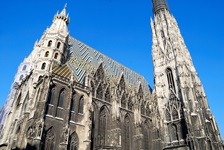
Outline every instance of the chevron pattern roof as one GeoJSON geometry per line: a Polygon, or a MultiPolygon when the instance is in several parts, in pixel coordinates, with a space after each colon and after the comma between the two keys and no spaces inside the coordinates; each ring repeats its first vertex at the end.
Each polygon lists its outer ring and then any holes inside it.
{"type": "Polygon", "coordinates": [[[135,72],[103,54],[92,48],[80,41],[72,37],[69,37],[69,46],[70,54],[69,59],[67,63],[69,67],[73,70],[74,74],[74,75],[80,83],[83,83],[86,72],[89,74],[96,71],[99,65],[102,63],[104,68],[105,73],[107,78],[111,79],[115,82],[119,80],[122,74],[123,73],[126,82],[129,88],[138,87],[141,82],[141,84],[144,90],[149,91],[150,91],[150,88],[147,82],[144,77],[135,72]]]}

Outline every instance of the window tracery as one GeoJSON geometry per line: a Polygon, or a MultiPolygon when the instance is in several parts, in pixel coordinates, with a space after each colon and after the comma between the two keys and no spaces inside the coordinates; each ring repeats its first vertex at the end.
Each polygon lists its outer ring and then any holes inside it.
{"type": "Polygon", "coordinates": [[[100,139],[99,139],[101,147],[102,145],[103,147],[106,143],[106,127],[107,121],[106,116],[107,118],[106,113],[106,111],[104,107],[100,112],[99,123],[99,135],[100,139]]]}
{"type": "Polygon", "coordinates": [[[171,121],[171,117],[170,113],[168,109],[166,109],[166,113],[165,116],[166,114],[166,119],[167,121],[171,121]]]}
{"type": "Polygon", "coordinates": [[[132,111],[133,108],[133,104],[131,98],[129,98],[128,103],[128,109],[132,111]]]}
{"type": "Polygon", "coordinates": [[[142,101],[141,108],[141,114],[145,115],[145,106],[143,102],[142,101]]]}
{"type": "Polygon", "coordinates": [[[104,77],[104,73],[103,64],[101,63],[98,68],[94,76],[97,81],[99,81],[99,80],[103,81],[104,77]]]}
{"type": "Polygon", "coordinates": [[[166,72],[168,82],[168,86],[170,90],[171,88],[175,93],[175,85],[172,71],[169,67],[168,69],[167,67],[166,72]]]}
{"type": "Polygon", "coordinates": [[[173,120],[175,120],[179,119],[178,111],[174,108],[172,112],[172,116],[173,120]]]}
{"type": "Polygon", "coordinates": [[[65,93],[65,89],[62,89],[59,94],[58,102],[57,106],[63,108],[63,104],[65,93]]]}
{"type": "Polygon", "coordinates": [[[79,141],[78,138],[77,134],[74,132],[70,135],[69,146],[69,150],[78,150],[79,141]]]}
{"type": "Polygon", "coordinates": [[[131,135],[130,130],[131,130],[130,125],[130,120],[128,116],[126,116],[124,120],[124,149],[126,150],[130,150],[131,135]]]}
{"type": "Polygon", "coordinates": [[[53,128],[50,128],[47,132],[45,138],[45,144],[44,149],[47,150],[53,150],[55,146],[55,136],[53,128]]]}
{"type": "Polygon", "coordinates": [[[110,97],[111,95],[110,94],[109,87],[108,87],[105,93],[105,101],[110,102],[110,97]]]}
{"type": "Polygon", "coordinates": [[[100,83],[97,89],[96,93],[96,97],[100,99],[104,98],[103,97],[103,91],[102,84],[100,83]]]}
{"type": "Polygon", "coordinates": [[[149,148],[149,141],[150,143],[149,138],[149,128],[146,124],[144,125],[143,126],[143,138],[144,142],[143,140],[144,144],[144,150],[148,150],[149,148]]]}
{"type": "Polygon", "coordinates": [[[121,99],[121,107],[126,108],[126,100],[125,95],[124,93],[121,99]]]}
{"type": "Polygon", "coordinates": [[[53,104],[54,96],[55,92],[55,88],[53,87],[52,86],[49,92],[48,99],[48,104],[53,104]]]}

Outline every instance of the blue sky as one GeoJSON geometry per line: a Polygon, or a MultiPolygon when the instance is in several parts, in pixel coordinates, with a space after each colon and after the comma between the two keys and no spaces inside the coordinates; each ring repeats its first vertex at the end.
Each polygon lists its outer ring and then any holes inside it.
{"type": "MultiPolygon", "coordinates": [[[[71,35],[135,71],[144,76],[153,88],[153,69],[151,53],[151,43],[152,45],[150,22],[150,17],[153,17],[151,0],[66,0],[55,0],[21,1],[13,0],[11,1],[2,1],[0,7],[1,16],[0,31],[0,66],[1,70],[0,77],[0,106],[3,105],[7,97],[12,82],[18,66],[23,59],[31,53],[35,41],[40,38],[46,28],[51,25],[53,17],[58,9],[60,12],[66,2],[67,4],[67,10],[70,16],[69,30],[71,35]]],[[[203,85],[208,98],[209,104],[218,124],[223,139],[224,137],[224,98],[223,94],[224,90],[224,37],[223,39],[224,32],[223,28],[224,24],[223,0],[216,0],[212,1],[208,0],[189,0],[181,1],[168,0],[169,7],[172,13],[175,17],[179,25],[180,29],[193,60],[195,66],[203,85]]]]}

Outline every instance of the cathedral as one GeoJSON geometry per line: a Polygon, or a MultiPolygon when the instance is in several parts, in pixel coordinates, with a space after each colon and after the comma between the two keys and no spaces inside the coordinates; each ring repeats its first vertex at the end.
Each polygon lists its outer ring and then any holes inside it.
{"type": "Polygon", "coordinates": [[[0,113],[2,117],[0,129],[0,150],[18,149],[45,150],[223,150],[223,145],[217,125],[208,105],[207,98],[200,80],[193,64],[191,56],[185,44],[176,20],[170,12],[166,0],[152,0],[154,17],[151,19],[152,41],[152,54],[154,69],[154,89],[151,88],[143,76],[126,67],[75,38],[70,35],[68,27],[70,20],[67,14],[65,6],[61,12],[56,14],[53,19],[53,23],[45,31],[39,41],[34,44],[33,50],[30,54],[20,65],[17,72],[7,101],[0,113]]]}

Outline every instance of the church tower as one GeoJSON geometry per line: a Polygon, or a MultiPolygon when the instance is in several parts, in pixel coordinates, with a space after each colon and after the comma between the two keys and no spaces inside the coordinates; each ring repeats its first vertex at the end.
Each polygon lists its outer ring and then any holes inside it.
{"type": "MultiPolygon", "coordinates": [[[[9,97],[11,97],[9,106],[6,105],[5,107],[9,107],[5,116],[5,122],[2,131],[4,132],[1,136],[0,143],[8,143],[8,148],[12,149],[16,147],[23,149],[27,143],[24,139],[27,131],[26,127],[30,124],[28,122],[34,118],[34,122],[39,119],[37,123],[39,127],[43,127],[43,117],[37,117],[37,113],[41,114],[44,110],[45,106],[44,100],[46,99],[50,81],[50,77],[54,66],[62,66],[66,61],[68,53],[68,43],[69,33],[68,29],[69,19],[66,13],[66,5],[61,12],[56,14],[54,17],[52,25],[44,32],[40,40],[35,43],[33,50],[20,66],[17,74],[15,80],[14,90],[9,97]],[[38,98],[43,100],[39,102],[38,98]],[[41,96],[39,93],[42,91],[41,96]]],[[[40,135],[35,137],[35,144],[40,143],[40,139],[41,133],[40,135]]]]}
{"type": "Polygon", "coordinates": [[[153,44],[152,48],[152,52],[154,68],[154,79],[155,91],[158,103],[159,111],[162,118],[162,132],[164,144],[163,149],[184,149],[200,150],[221,149],[221,139],[214,117],[211,112],[207,102],[207,98],[200,80],[194,66],[189,52],[185,44],[175,19],[169,9],[166,0],[153,0],[153,8],[154,18],[151,22],[152,32],[152,40],[153,44]]]}
{"type": "Polygon", "coordinates": [[[37,74],[37,77],[39,77],[47,73],[47,72],[51,72],[53,66],[56,65],[61,65],[65,63],[67,56],[68,50],[67,52],[68,42],[69,32],[68,30],[69,18],[67,14],[66,13],[66,4],[61,12],[62,13],[57,13],[54,17],[52,25],[51,24],[50,28],[47,28],[45,32],[41,38],[40,41],[35,43],[34,50],[31,54],[32,56],[33,54],[33,62],[35,65],[35,72],[33,73],[37,74]]]}

